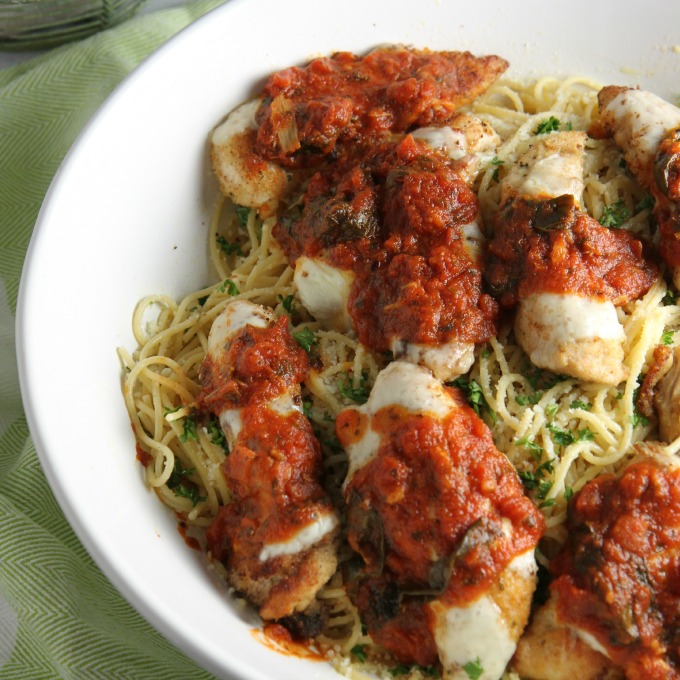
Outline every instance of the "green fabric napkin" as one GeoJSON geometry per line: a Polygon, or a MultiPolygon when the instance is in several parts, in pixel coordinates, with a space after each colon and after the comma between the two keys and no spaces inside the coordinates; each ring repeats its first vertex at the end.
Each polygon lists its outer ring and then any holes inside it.
{"type": "Polygon", "coordinates": [[[72,532],[51,493],[36,456],[20,400],[14,344],[14,319],[20,275],[28,243],[43,197],[58,166],[84,124],[115,86],[145,57],[183,27],[222,1],[199,0],[180,7],[141,16],[75,44],[67,45],[0,72],[0,679],[33,678],[160,678],[164,680],[211,677],[152,629],[106,580],[72,532]]]}

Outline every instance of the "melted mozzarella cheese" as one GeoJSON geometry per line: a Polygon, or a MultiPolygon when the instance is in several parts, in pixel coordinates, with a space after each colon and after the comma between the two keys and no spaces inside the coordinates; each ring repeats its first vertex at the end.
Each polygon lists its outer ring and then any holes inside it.
{"type": "Polygon", "coordinates": [[[571,179],[565,176],[562,172],[563,159],[557,154],[552,154],[537,161],[533,167],[532,172],[523,177],[518,183],[517,188],[520,194],[527,197],[556,196],[566,193],[577,195],[571,179]]]}
{"type": "Polygon", "coordinates": [[[263,547],[258,558],[263,562],[276,557],[284,555],[289,555],[303,552],[311,548],[339,526],[339,521],[334,513],[328,512],[318,517],[312,522],[308,524],[298,531],[289,539],[284,541],[267,544],[263,547]]]}
{"type": "MultiPolygon", "coordinates": [[[[527,578],[534,576],[537,572],[537,566],[533,550],[529,550],[514,558],[506,568],[517,573],[527,578]]],[[[505,522],[506,518],[503,518],[503,522],[505,522]]]]}
{"type": "Polygon", "coordinates": [[[355,473],[374,458],[379,448],[381,441],[380,435],[373,430],[369,425],[358,440],[354,443],[346,447],[349,461],[349,468],[344,482],[343,489],[348,485],[355,473]]]}
{"type": "Polygon", "coordinates": [[[462,226],[461,231],[465,240],[466,249],[475,262],[479,262],[484,253],[484,248],[486,240],[481,230],[478,220],[475,220],[462,226]]]}
{"type": "MultiPolygon", "coordinates": [[[[448,680],[468,680],[469,676],[465,668],[466,664],[477,663],[482,670],[479,680],[499,680],[516,649],[516,641],[511,633],[503,612],[490,596],[484,595],[465,607],[449,607],[437,600],[428,605],[434,616],[434,636],[440,660],[444,670],[444,677],[448,680]]],[[[537,571],[533,551],[529,550],[513,559],[506,569],[515,571],[528,578],[532,578],[537,571]]]]}
{"type": "Polygon", "coordinates": [[[302,304],[313,317],[331,328],[340,332],[346,332],[352,328],[352,322],[347,307],[350,291],[355,275],[350,271],[340,269],[331,265],[319,258],[313,258],[306,256],[301,256],[296,262],[294,278],[302,304]]]}
{"type": "Polygon", "coordinates": [[[448,342],[437,346],[413,343],[408,343],[393,337],[390,348],[396,358],[415,364],[419,364],[429,368],[437,379],[444,382],[449,381],[468,372],[474,362],[474,344],[455,341],[448,342]]]}
{"type": "MultiPolygon", "coordinates": [[[[455,339],[438,345],[432,345],[416,343],[410,343],[398,337],[393,337],[390,341],[390,348],[395,358],[428,367],[437,379],[443,382],[450,381],[468,372],[474,362],[474,343],[460,342],[455,339]]],[[[482,232],[478,221],[474,220],[460,227],[465,243],[466,248],[474,262],[479,262],[483,254],[484,245],[486,240],[482,232]]]]}
{"type": "Polygon", "coordinates": [[[453,160],[459,160],[468,154],[468,144],[466,136],[462,131],[455,130],[448,126],[432,127],[419,128],[412,133],[414,138],[424,141],[429,146],[433,149],[438,149],[443,151],[447,156],[453,160]]]}
{"type": "Polygon", "coordinates": [[[220,426],[225,436],[229,449],[232,449],[242,428],[242,409],[238,408],[234,409],[224,408],[219,415],[219,420],[220,426]]]}
{"type": "Polygon", "coordinates": [[[259,104],[259,100],[253,100],[243,104],[232,111],[221,125],[220,125],[212,132],[212,142],[218,145],[222,145],[230,141],[234,136],[250,129],[253,130],[257,129],[255,117],[259,104]]]}
{"type": "Polygon", "coordinates": [[[510,168],[504,180],[502,191],[502,200],[512,196],[541,199],[558,197],[565,194],[572,195],[578,206],[585,186],[583,181],[585,133],[571,131],[551,134],[534,142],[510,168]]]}
{"type": "Polygon", "coordinates": [[[237,204],[259,209],[262,216],[267,216],[273,212],[289,186],[289,176],[283,168],[257,155],[254,150],[254,140],[257,128],[255,116],[260,100],[253,100],[240,106],[230,113],[224,122],[213,130],[211,138],[211,156],[213,167],[223,193],[231,198],[237,204]]]}
{"type": "Polygon", "coordinates": [[[518,308],[514,326],[518,343],[536,366],[592,382],[615,385],[625,379],[627,371],[623,363],[625,334],[622,326],[618,320],[615,307],[611,301],[585,298],[571,294],[537,293],[521,300],[518,308]]]}
{"type": "Polygon", "coordinates": [[[571,340],[595,338],[613,339],[623,341],[625,337],[624,329],[618,320],[615,307],[611,301],[592,299],[573,294],[537,293],[521,300],[520,304],[525,308],[524,312],[547,329],[547,338],[555,344],[562,344],[571,340]]]}
{"type": "MultiPolygon", "coordinates": [[[[223,311],[214,321],[208,339],[208,353],[215,362],[222,361],[229,342],[236,333],[248,325],[260,328],[266,328],[276,319],[269,310],[245,300],[235,300],[228,304],[223,311]]],[[[325,536],[335,530],[339,523],[336,516],[332,511],[316,517],[313,521],[301,528],[288,540],[264,545],[259,556],[261,561],[284,555],[289,555],[305,551],[312,547],[325,536]]],[[[235,444],[243,425],[242,408],[224,408],[219,415],[220,424],[230,448],[235,444]]],[[[265,407],[269,410],[283,415],[302,410],[294,398],[295,391],[285,393],[269,401],[265,407]]]]}
{"type": "Polygon", "coordinates": [[[359,439],[346,448],[349,459],[349,469],[345,483],[345,487],[357,471],[374,458],[380,445],[380,435],[372,429],[370,423],[372,416],[385,407],[399,406],[411,412],[431,415],[438,418],[442,418],[449,414],[456,405],[440,383],[427,368],[403,361],[398,360],[391,363],[379,373],[368,400],[364,405],[353,408],[364,415],[368,421],[368,425],[359,439]]]}
{"type": "Polygon", "coordinates": [[[386,406],[400,406],[414,413],[428,414],[441,418],[445,416],[455,407],[455,403],[440,383],[433,376],[431,370],[402,361],[394,361],[379,373],[367,402],[362,408],[372,415],[386,406]]]}
{"type": "MultiPolygon", "coordinates": [[[[427,605],[433,616],[432,632],[447,680],[467,680],[466,664],[478,662],[483,669],[481,679],[496,680],[500,678],[515,650],[520,630],[515,622],[508,619],[516,613],[504,610],[491,595],[484,595],[465,607],[452,607],[437,599],[427,605]]],[[[371,426],[372,416],[384,408],[398,406],[412,413],[427,414],[437,418],[444,418],[457,408],[456,403],[440,382],[424,367],[398,360],[391,363],[379,373],[368,400],[364,405],[353,408],[365,417],[366,424],[359,439],[347,447],[350,467],[345,485],[350,481],[354,473],[375,457],[381,442],[380,436],[371,426]]],[[[514,572],[519,579],[508,578],[507,583],[535,581],[536,567],[533,550],[529,550],[510,561],[504,573],[514,572]]],[[[512,536],[512,522],[503,518],[502,527],[507,536],[512,536]]]]}
{"type": "MultiPolygon", "coordinates": [[[[224,408],[219,415],[220,426],[225,435],[229,449],[233,447],[243,426],[241,408],[224,408]]],[[[302,407],[295,402],[290,392],[287,392],[268,402],[266,407],[272,411],[285,416],[290,414],[294,411],[302,412],[302,407]]]]}
{"type": "Polygon", "coordinates": [[[466,664],[478,662],[483,670],[479,678],[483,680],[498,680],[515,650],[515,644],[512,640],[505,624],[499,607],[488,596],[483,596],[464,608],[447,608],[441,602],[435,601],[429,605],[435,617],[434,637],[447,680],[466,680],[470,678],[464,668],[466,664]]]}
{"type": "Polygon", "coordinates": [[[274,321],[275,317],[270,311],[256,304],[243,300],[234,300],[227,305],[224,310],[214,321],[208,337],[208,353],[214,361],[219,361],[230,339],[241,329],[248,325],[260,328],[266,328],[274,321]]]}
{"type": "MultiPolygon", "coordinates": [[[[274,315],[267,309],[246,300],[234,300],[227,305],[223,311],[214,321],[208,337],[208,354],[214,363],[218,364],[223,361],[231,338],[240,330],[248,325],[259,328],[267,328],[275,319],[274,315]]],[[[241,408],[224,408],[219,414],[220,426],[224,433],[229,447],[233,446],[242,427],[241,408]]],[[[294,409],[301,409],[294,403],[291,393],[286,393],[271,401],[267,406],[271,409],[284,414],[289,413],[294,409]]]]}
{"type": "Polygon", "coordinates": [[[450,126],[419,128],[412,133],[413,137],[422,141],[432,148],[440,151],[449,158],[456,162],[459,175],[468,185],[472,184],[482,163],[489,163],[494,156],[496,151],[502,140],[489,124],[471,116],[459,114],[450,126]]]}
{"type": "Polygon", "coordinates": [[[602,121],[611,125],[615,140],[621,148],[633,150],[641,164],[645,165],[653,161],[662,139],[667,132],[680,126],[680,109],[647,91],[632,89],[621,91],[602,111],[602,121]]]}
{"type": "Polygon", "coordinates": [[[611,658],[605,647],[590,633],[577,627],[569,626],[569,629],[579,638],[592,649],[606,657],[611,658]]]}

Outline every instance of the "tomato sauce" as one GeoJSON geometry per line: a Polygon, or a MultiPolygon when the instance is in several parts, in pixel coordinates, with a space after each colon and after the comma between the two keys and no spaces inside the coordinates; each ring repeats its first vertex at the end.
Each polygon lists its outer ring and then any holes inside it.
{"type": "Polygon", "coordinates": [[[220,507],[206,534],[208,549],[228,568],[248,564],[251,577],[267,576],[272,568],[268,561],[262,562],[259,557],[263,546],[287,540],[318,517],[332,511],[332,504],[320,482],[323,473],[320,446],[306,417],[297,410],[282,413],[268,407],[268,401],[298,386],[307,376],[309,369],[307,354],[289,335],[286,316],[266,328],[244,327],[231,338],[226,353],[217,363],[209,357],[203,371],[205,381],[198,402],[202,407],[219,414],[225,409],[238,409],[240,427],[232,448],[221,467],[232,495],[231,503],[220,507]]]}
{"type": "Polygon", "coordinates": [[[558,614],[563,621],[587,631],[597,639],[631,680],[656,680],[680,677],[680,470],[666,467],[651,459],[628,466],[620,477],[605,474],[588,483],[570,504],[567,528],[568,541],[563,550],[552,562],[551,570],[555,577],[550,589],[558,596],[558,614]]]}
{"type": "Polygon", "coordinates": [[[626,230],[608,229],[567,201],[565,196],[554,199],[538,200],[516,199],[496,215],[493,227],[494,237],[489,244],[485,278],[496,299],[505,307],[514,306],[520,298],[525,298],[534,293],[569,293],[591,298],[607,299],[618,305],[637,299],[649,289],[658,276],[658,270],[645,245],[634,235],[626,230]]]}
{"type": "Polygon", "coordinates": [[[274,324],[266,328],[247,326],[230,340],[226,356],[217,363],[208,355],[205,360],[201,372],[202,390],[197,401],[199,409],[220,413],[225,408],[237,408],[244,405],[261,404],[283,394],[295,385],[303,382],[309,370],[308,355],[291,336],[288,330],[288,317],[282,317],[274,324]]]}
{"type": "Polygon", "coordinates": [[[265,623],[262,629],[255,629],[251,632],[257,640],[278,653],[305,659],[309,661],[326,661],[328,657],[314,647],[312,643],[303,641],[296,640],[287,628],[280,624],[276,623],[265,623]]]}
{"type": "Polygon", "coordinates": [[[635,404],[638,411],[644,416],[651,419],[655,416],[654,403],[655,389],[659,382],[664,376],[672,356],[673,350],[670,346],[661,344],[655,347],[651,360],[638,391],[637,398],[635,404]]]}
{"type": "Polygon", "coordinates": [[[462,167],[406,133],[418,127],[447,125],[456,115],[456,110],[485,90],[507,67],[507,61],[495,56],[476,57],[466,52],[436,52],[394,48],[376,50],[362,58],[345,52],[314,60],[304,68],[293,67],[272,75],[265,84],[257,117],[256,154],[286,167],[306,170],[307,187],[301,202],[281,216],[273,232],[292,264],[303,254],[355,274],[347,310],[362,343],[378,351],[393,350],[393,341],[438,345],[453,340],[483,343],[496,333],[497,304],[483,291],[479,257],[469,250],[464,229],[479,218],[477,198],[461,178],[462,167]]]}
{"type": "Polygon", "coordinates": [[[486,341],[496,333],[497,305],[482,289],[481,261],[466,241],[465,228],[479,218],[479,208],[476,196],[459,177],[455,163],[409,135],[398,142],[379,145],[359,164],[349,162],[313,178],[303,199],[304,207],[300,213],[282,217],[273,232],[292,262],[303,254],[316,257],[323,253],[324,259],[339,268],[355,272],[348,307],[355,328],[362,343],[378,351],[390,351],[392,339],[435,345],[452,340],[479,343],[486,341]]]}
{"type": "Polygon", "coordinates": [[[297,412],[285,416],[258,406],[244,408],[241,414],[243,425],[236,443],[221,467],[233,495],[232,502],[220,508],[207,533],[208,544],[214,556],[227,565],[234,554],[236,560],[251,559],[257,563],[263,545],[286,540],[322,513],[330,512],[332,506],[321,485],[322,463],[319,445],[305,416],[297,412]]]}
{"type": "Polygon", "coordinates": [[[653,212],[658,224],[661,237],[659,244],[659,253],[663,260],[672,268],[680,267],[680,206],[669,203],[666,199],[658,196],[653,212]]]}
{"type": "Polygon", "coordinates": [[[149,466],[153,461],[153,457],[148,452],[143,449],[139,443],[136,443],[136,458],[145,468],[149,466]]]}
{"type": "MultiPolygon", "coordinates": [[[[415,659],[422,664],[433,663],[437,658],[426,604],[436,598],[449,606],[466,606],[486,592],[514,557],[536,546],[545,526],[541,513],[527,497],[512,464],[495,448],[489,429],[467,403],[459,389],[449,389],[457,407],[442,420],[428,415],[417,415],[395,406],[383,408],[372,417],[372,427],[382,439],[376,456],[353,475],[345,493],[348,503],[348,540],[364,561],[351,592],[372,637],[403,659],[415,659]]],[[[347,411],[340,414],[335,425],[339,440],[347,446],[365,426],[347,411]]]]}
{"type": "Polygon", "coordinates": [[[262,101],[256,116],[258,126],[256,151],[265,158],[295,168],[317,164],[331,154],[345,154],[348,148],[373,144],[383,139],[387,133],[404,132],[416,127],[445,124],[459,107],[472,100],[492,83],[508,66],[507,61],[495,56],[477,57],[467,52],[435,52],[402,48],[376,49],[363,58],[346,52],[314,60],[305,67],[293,67],[277,72],[268,79],[263,89],[262,101]]]}

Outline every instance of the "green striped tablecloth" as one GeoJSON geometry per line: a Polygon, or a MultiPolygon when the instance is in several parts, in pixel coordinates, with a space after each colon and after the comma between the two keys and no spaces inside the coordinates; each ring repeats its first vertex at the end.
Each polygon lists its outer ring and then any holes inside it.
{"type": "Polygon", "coordinates": [[[221,0],[197,0],[183,6],[141,16],[80,42],[62,47],[0,72],[0,679],[99,678],[187,679],[210,677],[151,628],[116,591],[97,568],[68,525],[52,495],[40,467],[22,409],[15,358],[14,321],[20,275],[31,232],[42,201],[54,173],[81,128],[119,81],[150,53],[180,29],[217,4],[221,0]]]}

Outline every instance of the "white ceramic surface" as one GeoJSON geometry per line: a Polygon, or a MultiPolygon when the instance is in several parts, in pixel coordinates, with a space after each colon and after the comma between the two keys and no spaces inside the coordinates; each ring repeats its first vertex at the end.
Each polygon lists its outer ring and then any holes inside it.
{"type": "Polygon", "coordinates": [[[224,678],[330,679],[336,675],[327,665],[278,655],[260,644],[251,632],[256,619],[240,614],[177,531],[175,520],[144,486],[122,398],[116,346],[135,347],[129,324],[136,301],[154,291],[179,296],[209,281],[206,253],[206,222],[215,188],[206,159],[206,134],[232,107],[254,92],[269,72],[336,50],[364,51],[380,43],[404,42],[414,46],[500,54],[511,61],[509,76],[586,74],[608,83],[641,85],[676,102],[680,89],[680,3],[624,0],[573,0],[561,4],[524,0],[488,0],[483,3],[437,0],[232,0],[189,27],[142,64],[114,93],[88,125],[60,169],[47,196],[33,236],[22,281],[17,326],[21,382],[29,424],[46,473],[57,498],[77,534],[111,581],[155,627],[209,670],[224,678]]]}

